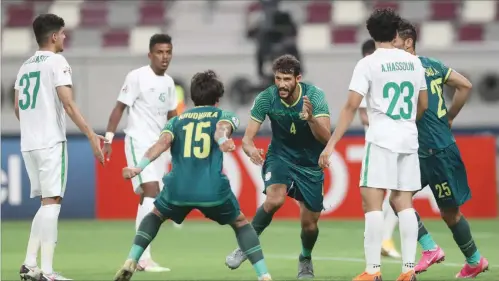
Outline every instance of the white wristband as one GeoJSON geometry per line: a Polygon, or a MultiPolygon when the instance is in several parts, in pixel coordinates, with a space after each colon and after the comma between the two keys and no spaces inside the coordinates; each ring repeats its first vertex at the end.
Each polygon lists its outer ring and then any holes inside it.
{"type": "Polygon", "coordinates": [[[103,142],[106,143],[111,144],[114,136],[114,133],[110,132],[106,132],[105,137],[106,140],[103,142]]]}

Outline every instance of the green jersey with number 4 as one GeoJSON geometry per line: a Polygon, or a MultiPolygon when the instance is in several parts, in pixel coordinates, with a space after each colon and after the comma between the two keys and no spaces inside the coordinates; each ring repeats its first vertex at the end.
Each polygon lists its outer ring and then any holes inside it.
{"type": "Polygon", "coordinates": [[[67,61],[62,55],[47,51],[37,51],[34,55],[24,62],[18,73],[14,87],[18,92],[19,99],[17,104],[19,108],[20,121],[21,151],[27,151],[50,148],[61,142],[66,141],[66,136],[65,113],[62,102],[58,99],[57,86],[72,86],[71,69],[67,61]]]}
{"type": "Polygon", "coordinates": [[[300,96],[294,104],[287,104],[279,97],[278,88],[274,85],[261,92],[256,98],[253,106],[251,110],[251,118],[257,122],[263,123],[267,115],[270,120],[272,132],[272,139],[269,147],[267,156],[275,155],[282,159],[295,165],[306,167],[318,167],[318,158],[325,146],[315,138],[307,121],[301,119],[300,115],[303,105],[303,97],[307,96],[310,100],[313,109],[312,113],[314,117],[329,116],[329,110],[323,91],[314,85],[303,83],[299,83],[299,87],[301,87],[300,96]]]}
{"type": "Polygon", "coordinates": [[[222,173],[223,165],[223,154],[214,138],[217,123],[221,121],[229,122],[235,131],[239,125],[239,119],[233,114],[212,106],[202,106],[193,108],[169,120],[163,131],[172,135],[173,139],[171,148],[172,164],[172,169],[163,179],[165,186],[162,195],[167,202],[180,206],[190,205],[195,206],[214,206],[225,202],[232,193],[228,178],[222,173]]]}
{"type": "Polygon", "coordinates": [[[455,139],[451,131],[447,116],[447,110],[444,99],[443,92],[443,87],[451,73],[452,69],[448,67],[441,62],[435,59],[419,56],[425,71],[425,75],[428,91],[428,108],[421,119],[417,122],[419,146],[419,155],[423,157],[430,155],[432,150],[445,148],[454,143],[455,139]]]}

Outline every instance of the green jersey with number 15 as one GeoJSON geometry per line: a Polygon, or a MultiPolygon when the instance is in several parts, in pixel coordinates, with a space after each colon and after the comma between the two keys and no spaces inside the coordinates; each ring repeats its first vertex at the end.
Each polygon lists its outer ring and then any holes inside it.
{"type": "Polygon", "coordinates": [[[453,70],[434,58],[419,57],[425,70],[425,74],[428,91],[428,108],[424,115],[417,123],[419,143],[419,156],[424,157],[430,155],[432,150],[445,148],[456,142],[450,128],[447,116],[447,110],[444,99],[443,92],[443,87],[453,70]]]}
{"type": "Polygon", "coordinates": [[[56,88],[60,86],[72,85],[71,69],[67,61],[62,55],[47,51],[37,51],[34,55],[24,62],[18,73],[14,88],[19,92],[19,98],[18,102],[20,118],[21,151],[27,151],[52,147],[58,143],[66,140],[66,134],[65,113],[62,102],[58,98],[56,88]]]}
{"type": "Polygon", "coordinates": [[[420,91],[427,88],[422,64],[418,57],[399,49],[392,49],[378,48],[374,53],[360,60],[355,67],[349,89],[363,96],[366,101],[369,121],[369,127],[366,133],[366,141],[396,153],[416,153],[418,149],[418,134],[416,123],[417,103],[420,91]]]}

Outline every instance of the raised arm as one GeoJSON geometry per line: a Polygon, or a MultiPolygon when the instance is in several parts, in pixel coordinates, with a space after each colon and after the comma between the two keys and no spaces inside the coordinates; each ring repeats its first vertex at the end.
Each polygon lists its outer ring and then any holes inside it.
{"type": "Polygon", "coordinates": [[[325,97],[324,93],[322,91],[311,94],[310,100],[306,95],[304,98],[304,110],[308,110],[312,112],[306,113],[307,121],[316,140],[324,144],[327,143],[331,135],[331,131],[330,118],[328,106],[325,97]]]}
{"type": "Polygon", "coordinates": [[[233,113],[227,112],[223,112],[219,122],[217,122],[216,129],[214,136],[215,141],[217,142],[220,148],[224,152],[231,152],[235,150],[235,145],[231,137],[233,132],[238,128],[239,124],[239,120],[233,113]]]}

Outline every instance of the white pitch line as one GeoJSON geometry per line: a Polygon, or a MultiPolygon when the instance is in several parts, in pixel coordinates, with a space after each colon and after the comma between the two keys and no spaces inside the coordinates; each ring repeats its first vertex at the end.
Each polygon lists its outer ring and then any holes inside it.
{"type": "MultiPolygon", "coordinates": [[[[360,258],[335,257],[313,256],[313,260],[326,261],[352,262],[353,263],[365,263],[365,260],[360,258]]],[[[276,259],[291,260],[295,260],[297,259],[296,255],[283,255],[265,254],[265,258],[276,259]]],[[[450,262],[445,262],[445,261],[437,265],[441,266],[439,265],[450,267],[461,267],[465,264],[454,263],[450,262]]],[[[383,258],[382,263],[397,264],[401,264],[401,261],[385,259],[384,260],[383,258]]],[[[489,267],[495,267],[493,268],[499,267],[499,265],[493,265],[489,264],[489,267]]]]}

